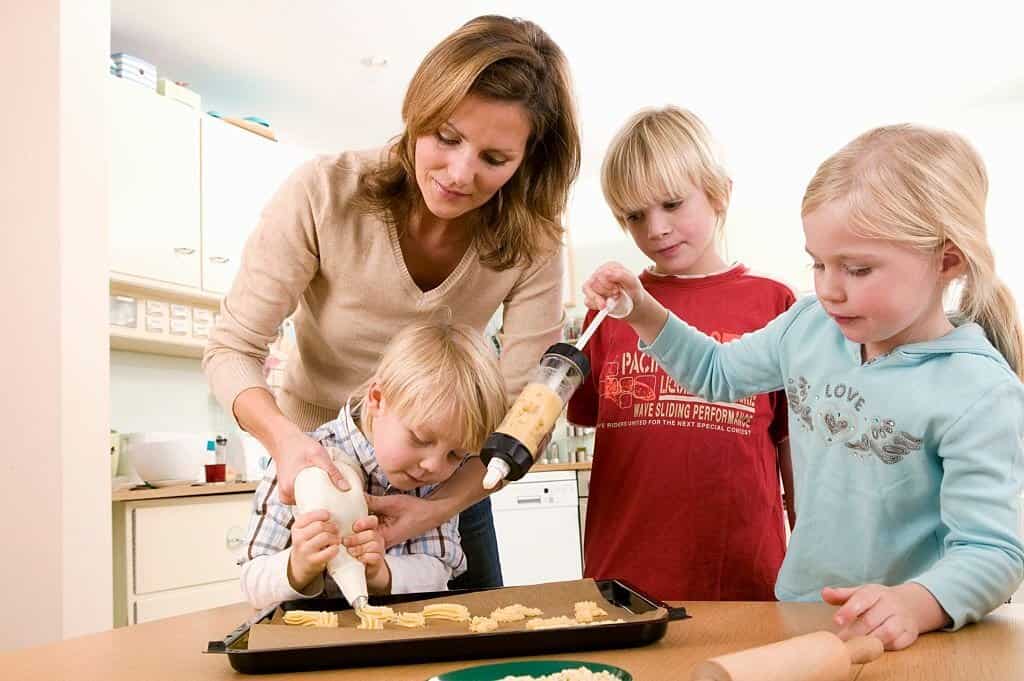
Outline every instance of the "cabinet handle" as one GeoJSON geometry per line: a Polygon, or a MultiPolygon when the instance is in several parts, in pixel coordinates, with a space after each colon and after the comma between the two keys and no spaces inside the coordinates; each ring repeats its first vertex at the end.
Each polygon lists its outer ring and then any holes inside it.
{"type": "Polygon", "coordinates": [[[230,257],[218,256],[209,256],[209,261],[216,264],[225,264],[230,261],[230,257]]]}
{"type": "Polygon", "coordinates": [[[238,526],[229,528],[226,539],[226,544],[229,549],[235,550],[241,547],[244,543],[244,531],[238,526]]]}
{"type": "Polygon", "coordinates": [[[521,497],[517,497],[516,502],[518,504],[537,504],[541,503],[541,498],[538,494],[538,496],[521,497]]]}
{"type": "Polygon", "coordinates": [[[187,255],[185,256],[191,255],[195,253],[195,248],[179,247],[174,248],[174,252],[179,255],[187,255]]]}

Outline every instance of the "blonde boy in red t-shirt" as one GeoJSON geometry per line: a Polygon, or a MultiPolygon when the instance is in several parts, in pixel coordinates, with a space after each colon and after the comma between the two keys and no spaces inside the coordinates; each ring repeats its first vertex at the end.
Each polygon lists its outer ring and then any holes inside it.
{"type": "MultiPolygon", "coordinates": [[[[773,588],[785,551],[785,517],[779,475],[792,490],[784,394],[755,395],[736,404],[712,404],[688,394],[637,348],[637,336],[625,322],[607,318],[586,347],[593,372],[569,403],[569,421],[597,428],[586,525],[584,560],[586,577],[621,579],[662,600],[774,600],[773,588]]],[[[644,286],[655,298],[686,321],[724,343],[763,326],[795,302],[789,287],[723,259],[719,248],[732,184],[716,154],[706,126],[690,111],[671,107],[635,113],[613,140],[603,161],[602,186],[609,207],[652,264],[640,277],[644,286]]],[[[794,503],[790,492],[788,505],[792,525],[794,503]]]]}

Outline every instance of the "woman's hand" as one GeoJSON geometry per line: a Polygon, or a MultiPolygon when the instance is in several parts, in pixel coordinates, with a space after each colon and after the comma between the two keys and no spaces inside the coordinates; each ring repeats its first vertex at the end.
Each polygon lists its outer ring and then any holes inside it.
{"type": "Polygon", "coordinates": [[[292,546],[288,566],[288,577],[291,587],[300,593],[320,574],[325,570],[327,563],[339,552],[340,537],[338,529],[330,520],[329,513],[325,510],[317,510],[297,516],[291,530],[292,546]]]}
{"type": "Polygon", "coordinates": [[[349,554],[364,564],[369,593],[380,594],[390,594],[391,582],[391,576],[389,567],[385,559],[385,544],[384,539],[380,531],[378,518],[371,516],[358,519],[352,526],[353,533],[342,540],[343,545],[347,548],[349,554]]]}
{"type": "Polygon", "coordinates": [[[349,491],[349,485],[332,461],[324,447],[304,433],[297,429],[275,442],[272,453],[276,463],[280,500],[285,504],[294,505],[294,480],[299,471],[310,466],[315,466],[324,470],[340,491],[349,491]]]}
{"type": "Polygon", "coordinates": [[[868,584],[856,587],[840,588],[827,587],[822,590],[822,597],[828,603],[841,606],[833,618],[840,628],[837,634],[844,641],[859,636],[868,635],[880,639],[887,650],[900,650],[913,644],[920,634],[940,628],[948,622],[948,617],[930,592],[913,582],[891,587],[875,584],[868,584]]]}
{"type": "Polygon", "coordinates": [[[445,519],[437,520],[439,502],[420,498],[405,494],[394,494],[385,496],[366,496],[369,512],[379,518],[379,530],[387,547],[393,546],[409,539],[417,537],[442,524],[445,519]]]}
{"type": "Polygon", "coordinates": [[[294,481],[298,472],[306,467],[315,466],[324,470],[335,485],[342,491],[348,491],[349,486],[322,446],[282,414],[269,390],[254,387],[244,390],[237,396],[233,405],[233,412],[239,425],[258,439],[276,463],[279,496],[283,504],[294,505],[294,481]]]}

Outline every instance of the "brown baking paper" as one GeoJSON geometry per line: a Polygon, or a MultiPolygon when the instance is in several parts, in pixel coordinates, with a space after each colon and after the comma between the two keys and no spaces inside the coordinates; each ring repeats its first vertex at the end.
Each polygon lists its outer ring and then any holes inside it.
{"type": "MultiPolygon", "coordinates": [[[[248,649],[252,650],[329,645],[356,645],[384,641],[441,638],[466,635],[481,636],[525,630],[526,620],[502,624],[492,633],[470,633],[468,622],[432,621],[423,628],[408,629],[389,624],[382,630],[357,630],[358,619],[352,610],[339,612],[338,628],[305,627],[283,623],[283,611],[278,609],[269,623],[255,623],[249,632],[248,649]]],[[[418,612],[429,603],[455,603],[465,605],[473,616],[488,616],[495,608],[518,604],[541,609],[543,618],[574,615],[574,603],[581,601],[594,601],[609,614],[595,621],[622,619],[628,622],[659,620],[668,614],[663,607],[641,614],[636,614],[607,602],[592,579],[574,581],[505,588],[391,605],[396,613],[409,611],[418,612]]]]}

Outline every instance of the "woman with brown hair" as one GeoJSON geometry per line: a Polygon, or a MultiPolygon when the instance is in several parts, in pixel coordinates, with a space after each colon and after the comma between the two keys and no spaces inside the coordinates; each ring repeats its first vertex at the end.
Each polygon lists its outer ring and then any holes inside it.
{"type": "MultiPolygon", "coordinates": [[[[213,391],[242,427],[259,439],[275,460],[281,501],[291,504],[294,477],[303,467],[318,465],[344,486],[326,451],[305,433],[336,417],[353,390],[369,376],[386,341],[410,322],[443,308],[451,309],[454,320],[482,330],[502,304],[501,366],[510,397],[518,393],[544,349],[559,338],[562,320],[561,218],[580,163],[579,136],[566,59],[559,48],[535,23],[486,15],[469,21],[434,48],[421,63],[408,88],[402,110],[405,131],[383,149],[318,157],[299,168],[272,198],[245,247],[241,268],[222,304],[222,315],[206,349],[203,364],[213,391]],[[276,403],[263,378],[262,363],[282,321],[294,313],[297,347],[276,403]]],[[[389,546],[422,533],[463,510],[459,523],[470,568],[455,587],[482,587],[502,584],[490,506],[481,489],[482,466],[473,458],[429,501],[386,497],[373,509],[381,518],[389,546]]]]}

